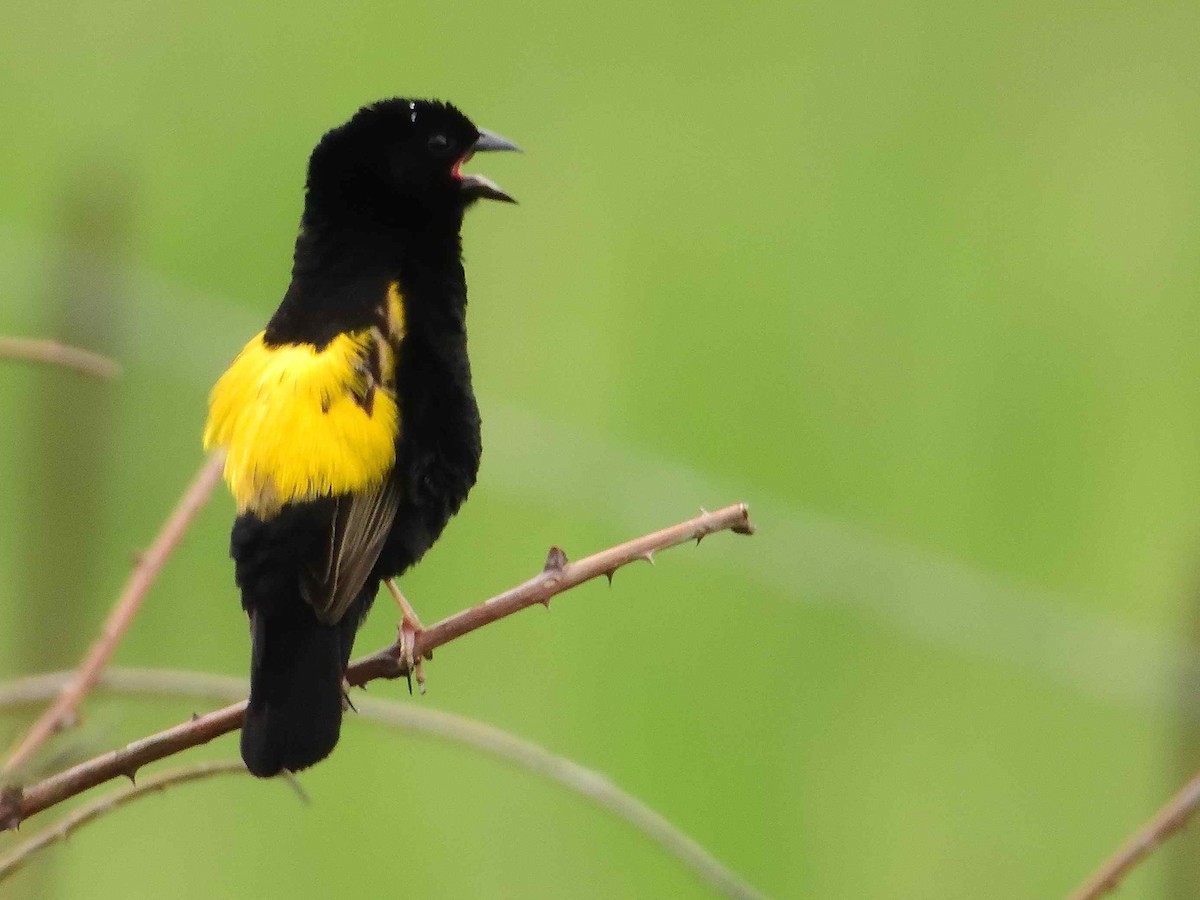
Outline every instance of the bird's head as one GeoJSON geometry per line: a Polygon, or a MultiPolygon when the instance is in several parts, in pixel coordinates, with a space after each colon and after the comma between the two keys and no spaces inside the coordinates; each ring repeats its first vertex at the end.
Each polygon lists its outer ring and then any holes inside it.
{"type": "Polygon", "coordinates": [[[452,105],[436,101],[395,98],[364,106],[349,121],[325,134],[314,150],[309,164],[308,193],[311,205],[388,215],[418,208],[429,213],[459,213],[479,198],[515,203],[514,199],[486,176],[461,171],[464,164],[477,152],[520,149],[510,141],[478,127],[452,105]]]}

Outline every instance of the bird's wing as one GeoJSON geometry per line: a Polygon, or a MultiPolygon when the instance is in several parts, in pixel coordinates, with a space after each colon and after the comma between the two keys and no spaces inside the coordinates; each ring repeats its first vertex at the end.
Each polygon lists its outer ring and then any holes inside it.
{"type": "Polygon", "coordinates": [[[323,622],[337,623],[364,585],[379,556],[401,500],[401,490],[393,468],[401,422],[394,391],[395,356],[404,334],[404,310],[398,287],[393,282],[381,304],[378,322],[362,330],[342,333],[324,345],[268,343],[261,332],[244,349],[213,389],[205,445],[226,447],[225,474],[242,513],[251,513],[268,522],[286,505],[333,501],[324,550],[301,568],[300,592],[323,622]]]}
{"type": "Polygon", "coordinates": [[[368,492],[382,483],[394,464],[400,422],[399,408],[379,372],[380,342],[372,330],[340,334],[322,348],[311,344],[267,344],[262,332],[249,342],[213,389],[205,435],[205,448],[224,447],[227,452],[224,474],[237,503],[239,513],[253,513],[265,521],[275,517],[284,505],[368,492]]]}
{"type": "Polygon", "coordinates": [[[382,549],[401,499],[401,493],[397,478],[392,475],[378,487],[366,492],[337,498],[330,528],[327,552],[304,568],[301,574],[301,595],[314,609],[321,621],[331,624],[338,622],[362,589],[382,549]]]}
{"type": "MultiPolygon", "coordinates": [[[[308,566],[301,576],[301,593],[322,621],[333,624],[340,620],[363,587],[378,558],[391,527],[401,499],[401,488],[395,471],[390,471],[377,486],[336,497],[329,535],[328,552],[308,566]]],[[[388,326],[389,308],[381,312],[384,322],[372,328],[363,359],[357,370],[362,382],[356,386],[355,402],[371,416],[377,396],[387,396],[391,401],[389,386],[394,377],[396,345],[391,342],[398,336],[388,326]]]]}

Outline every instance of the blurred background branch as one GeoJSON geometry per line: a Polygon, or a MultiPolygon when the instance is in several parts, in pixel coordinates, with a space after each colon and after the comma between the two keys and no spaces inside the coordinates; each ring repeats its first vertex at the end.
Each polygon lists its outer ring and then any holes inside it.
{"type": "Polygon", "coordinates": [[[120,367],[115,361],[100,354],[51,340],[0,336],[0,358],[41,363],[63,367],[85,374],[105,379],[115,378],[120,373],[120,367]]]}
{"type": "MultiPolygon", "coordinates": [[[[74,809],[53,826],[47,828],[0,859],[0,881],[4,880],[26,864],[34,854],[58,841],[62,841],[83,826],[137,799],[179,784],[227,774],[247,773],[241,761],[222,761],[201,763],[158,774],[125,789],[106,794],[74,809]]],[[[69,683],[68,675],[62,679],[63,686],[69,683]]]]}
{"type": "MultiPolygon", "coordinates": [[[[83,379],[57,365],[39,365],[22,374],[4,366],[5,381],[26,387],[28,401],[19,425],[5,429],[21,456],[7,480],[16,485],[17,505],[0,516],[18,551],[10,581],[13,600],[3,619],[12,638],[10,659],[19,672],[67,665],[77,659],[92,598],[103,583],[112,548],[116,458],[119,399],[111,384],[99,379],[83,379]]],[[[117,357],[125,322],[127,260],[132,239],[133,209],[130,179],[93,157],[56,171],[50,192],[49,239],[41,253],[29,253],[37,271],[26,302],[40,313],[40,321],[20,330],[49,336],[55,346],[86,346],[106,358],[117,357]]],[[[45,866],[28,873],[24,889],[31,897],[57,894],[57,866],[45,866]]]]}
{"type": "Polygon", "coordinates": [[[209,499],[221,476],[224,454],[218,452],[207,458],[148,549],[140,555],[124,588],[111,610],[100,634],[77,669],[74,677],[64,685],[54,702],[33,723],[0,768],[0,774],[12,773],[25,764],[47,740],[60,730],[76,723],[80,705],[107,665],[140,608],[143,600],[172,552],[182,539],[193,519],[209,499]]]}
{"type": "Polygon", "coordinates": [[[1196,774],[1145,825],[1136,832],[1110,857],[1072,894],[1070,900],[1095,900],[1112,892],[1127,875],[1171,836],[1185,827],[1200,807],[1200,774],[1196,774]]]}
{"type": "MultiPolygon", "coordinates": [[[[563,786],[633,826],[667,851],[723,896],[742,898],[761,897],[758,891],[662,815],[597,772],[493,726],[461,716],[420,706],[361,697],[355,700],[355,711],[363,720],[464,745],[509,762],[563,786]]],[[[247,682],[238,678],[172,670],[109,669],[101,676],[100,689],[125,695],[180,696],[211,699],[234,699],[246,695],[247,682]]],[[[0,686],[0,708],[39,702],[56,694],[71,678],[73,673],[63,672],[20,679],[0,686]]],[[[59,823],[21,847],[21,858],[56,840],[63,826],[59,823]]],[[[215,765],[216,771],[244,771],[239,762],[215,765]]],[[[8,873],[5,867],[19,854],[15,853],[0,864],[0,881],[8,873]]],[[[134,799],[130,790],[116,795],[122,803],[134,799]]],[[[85,808],[108,808],[109,803],[103,798],[85,808]]],[[[172,773],[179,780],[196,769],[182,769],[172,773]]],[[[69,815],[72,821],[81,815],[78,810],[69,815]]],[[[69,831],[83,823],[73,823],[69,831]]]]}

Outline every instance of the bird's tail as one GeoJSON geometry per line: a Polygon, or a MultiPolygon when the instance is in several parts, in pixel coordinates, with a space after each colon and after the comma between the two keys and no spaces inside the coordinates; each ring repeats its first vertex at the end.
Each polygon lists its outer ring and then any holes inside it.
{"type": "Polygon", "coordinates": [[[241,755],[249,771],[257,777],[270,777],[285,769],[292,771],[304,769],[327,757],[338,741],[343,711],[344,658],[340,630],[335,626],[324,625],[314,620],[282,620],[257,614],[251,618],[252,644],[251,690],[241,736],[241,755]]]}

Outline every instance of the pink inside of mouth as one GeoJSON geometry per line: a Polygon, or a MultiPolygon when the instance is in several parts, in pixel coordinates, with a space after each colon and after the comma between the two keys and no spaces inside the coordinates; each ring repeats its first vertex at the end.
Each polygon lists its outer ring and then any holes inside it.
{"type": "Polygon", "coordinates": [[[471,158],[473,153],[469,152],[456,161],[452,169],[451,176],[457,180],[461,180],[463,176],[461,169],[471,158]]]}

